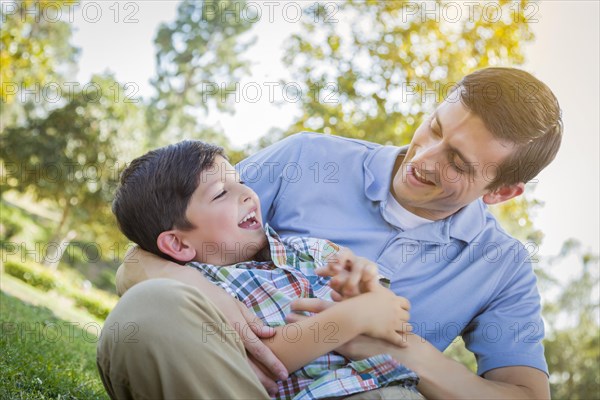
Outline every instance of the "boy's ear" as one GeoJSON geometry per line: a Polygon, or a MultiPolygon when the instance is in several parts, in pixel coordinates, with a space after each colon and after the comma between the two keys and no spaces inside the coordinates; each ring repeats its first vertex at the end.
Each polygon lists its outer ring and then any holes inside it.
{"type": "Polygon", "coordinates": [[[161,252],[168,255],[174,259],[183,262],[188,262],[194,259],[196,255],[196,250],[188,245],[178,234],[174,229],[170,231],[165,231],[160,234],[157,239],[157,245],[161,252]]]}
{"type": "Polygon", "coordinates": [[[486,194],[482,198],[484,203],[489,205],[496,204],[509,200],[522,194],[524,191],[525,184],[522,182],[509,185],[504,185],[486,194]]]}

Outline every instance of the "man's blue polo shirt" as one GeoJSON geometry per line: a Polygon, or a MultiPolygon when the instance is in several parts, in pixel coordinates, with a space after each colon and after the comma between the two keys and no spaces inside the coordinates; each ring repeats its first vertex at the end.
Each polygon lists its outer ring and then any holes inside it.
{"type": "Polygon", "coordinates": [[[401,149],[347,138],[310,133],[301,133],[287,138],[240,162],[237,166],[242,178],[260,196],[263,218],[282,236],[306,236],[324,238],[350,248],[357,254],[375,261],[383,275],[390,279],[392,291],[411,301],[411,322],[415,332],[442,351],[460,335],[478,360],[478,375],[495,368],[510,366],[530,366],[548,373],[542,343],[544,328],[541,316],[540,298],[528,253],[521,243],[504,232],[480,199],[447,218],[404,231],[389,224],[382,215],[390,188],[393,167],[401,149]]]}

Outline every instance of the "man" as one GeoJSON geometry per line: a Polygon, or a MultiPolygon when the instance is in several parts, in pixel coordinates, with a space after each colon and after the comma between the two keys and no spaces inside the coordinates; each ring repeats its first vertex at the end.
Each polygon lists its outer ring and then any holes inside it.
{"type": "MultiPolygon", "coordinates": [[[[520,243],[506,234],[487,210],[484,204],[496,204],[522,194],[525,184],[554,159],[560,145],[562,126],[558,102],[547,86],[526,72],[505,68],[488,68],[466,76],[456,89],[416,131],[408,150],[342,138],[307,133],[296,135],[277,143],[240,163],[238,169],[243,178],[260,196],[264,219],[282,235],[303,235],[326,238],[349,248],[359,255],[375,261],[397,295],[407,298],[412,304],[410,321],[416,335],[409,336],[407,348],[397,348],[362,336],[338,351],[350,357],[389,353],[420,375],[419,391],[429,398],[549,398],[547,370],[542,347],[543,330],[536,281],[527,253],[520,243]],[[478,360],[478,376],[440,353],[460,334],[478,360]]],[[[317,301],[299,301],[297,310],[320,311],[328,305],[317,301]]]]}

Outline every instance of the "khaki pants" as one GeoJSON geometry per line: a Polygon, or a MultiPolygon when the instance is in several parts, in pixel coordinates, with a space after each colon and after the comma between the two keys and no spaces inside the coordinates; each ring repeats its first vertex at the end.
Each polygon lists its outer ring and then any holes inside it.
{"type": "MultiPolygon", "coordinates": [[[[195,288],[170,279],[153,279],[139,283],[127,291],[107,318],[98,343],[97,354],[97,363],[101,378],[108,394],[114,399],[269,399],[267,393],[249,365],[243,345],[238,335],[226,323],[225,317],[208,299],[195,288]]],[[[354,399],[418,399],[423,397],[411,397],[415,393],[399,387],[389,387],[350,396],[354,399]]]]}
{"type": "Polygon", "coordinates": [[[97,363],[103,383],[110,397],[114,399],[269,399],[268,395],[248,363],[242,342],[232,329],[221,332],[215,331],[215,327],[226,327],[225,317],[214,305],[195,288],[170,279],[154,279],[140,283],[133,287],[122,297],[105,322],[97,349],[97,363]],[[206,323],[210,323],[212,335],[205,334],[206,323]]]}
{"type": "Polygon", "coordinates": [[[346,398],[346,400],[426,400],[419,392],[398,386],[390,386],[382,388],[352,395],[346,398]]]}

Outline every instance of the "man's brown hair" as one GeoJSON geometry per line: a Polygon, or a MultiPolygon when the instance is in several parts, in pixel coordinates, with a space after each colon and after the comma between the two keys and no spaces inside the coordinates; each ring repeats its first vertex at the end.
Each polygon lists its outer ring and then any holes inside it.
{"type": "Polygon", "coordinates": [[[498,166],[496,178],[488,184],[487,189],[493,190],[505,185],[530,181],[555,158],[561,143],[563,128],[559,103],[549,87],[529,73],[518,69],[494,67],[476,71],[464,77],[459,83],[457,88],[462,104],[481,119],[489,131],[498,139],[513,142],[517,148],[498,166]]]}

